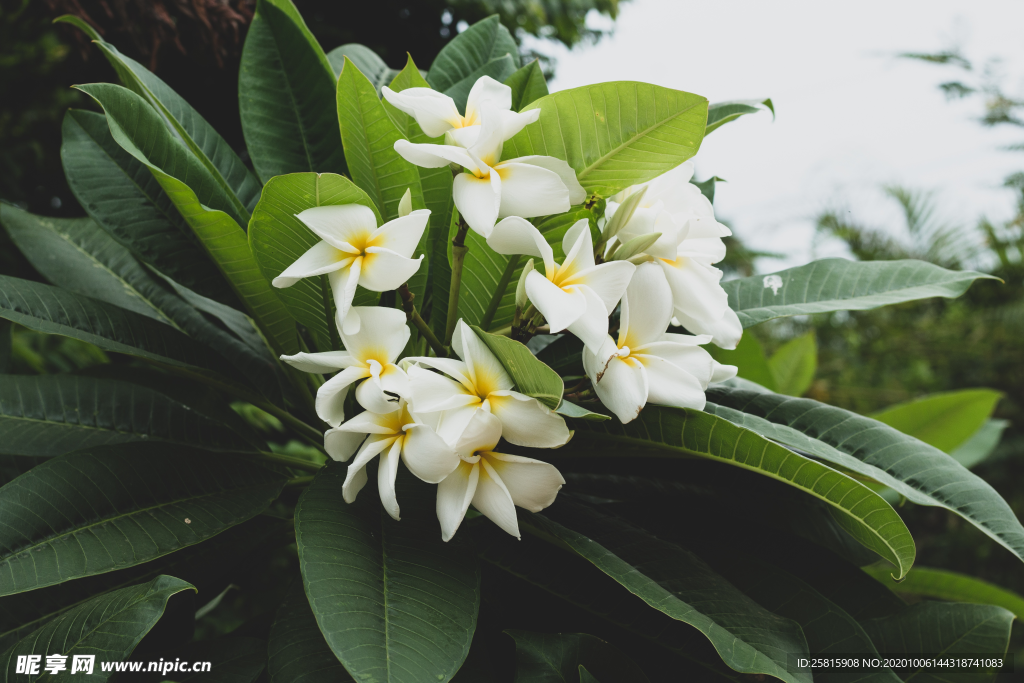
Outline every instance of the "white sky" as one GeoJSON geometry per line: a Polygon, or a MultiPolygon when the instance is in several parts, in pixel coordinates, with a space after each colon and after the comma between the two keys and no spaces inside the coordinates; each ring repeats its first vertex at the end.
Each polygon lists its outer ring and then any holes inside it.
{"type": "Polygon", "coordinates": [[[612,36],[595,45],[568,50],[544,44],[542,49],[557,59],[552,91],[609,80],[640,80],[704,95],[711,101],[772,97],[778,116],[774,124],[769,113],[744,117],[719,129],[707,138],[695,160],[699,179],[715,174],[730,181],[717,188],[716,209],[753,248],[787,253],[786,262],[762,261],[762,271],[841,253],[837,245],[813,245],[813,217],[823,208],[844,207],[860,220],[875,225],[900,225],[898,209],[877,189],[886,182],[936,192],[946,221],[973,225],[982,214],[997,220],[1013,216],[1014,194],[1001,187],[1004,176],[1024,167],[1024,154],[1000,150],[1003,145],[1024,141],[1024,130],[984,129],[974,120],[983,110],[978,99],[948,103],[935,85],[960,76],[956,70],[895,58],[897,52],[934,52],[955,45],[978,67],[990,57],[1002,57],[1007,89],[1013,94],[1022,91],[1021,70],[1024,66],[1024,2],[1011,0],[814,2],[797,0],[696,2],[692,0],[633,0],[623,4],[612,36]]]}

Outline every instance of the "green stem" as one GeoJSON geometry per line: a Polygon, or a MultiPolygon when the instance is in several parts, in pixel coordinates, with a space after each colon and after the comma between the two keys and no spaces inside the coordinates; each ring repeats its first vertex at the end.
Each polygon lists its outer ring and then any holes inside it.
{"type": "Polygon", "coordinates": [[[280,408],[262,399],[250,396],[243,399],[247,401],[276,417],[296,431],[301,436],[310,443],[322,451],[323,449],[323,434],[318,430],[304,422],[287,411],[280,408]]]}
{"type": "Polygon", "coordinates": [[[323,466],[306,460],[276,453],[260,451],[259,454],[261,460],[286,466],[294,469],[298,469],[313,472],[318,472],[323,466]]]}
{"type": "Polygon", "coordinates": [[[498,283],[497,287],[487,308],[481,320],[479,327],[485,331],[489,331],[490,326],[503,298],[507,288],[512,278],[520,260],[520,254],[510,256],[506,267],[498,283]]]}
{"type": "Polygon", "coordinates": [[[456,325],[459,318],[458,311],[458,306],[464,260],[469,248],[465,246],[465,238],[468,231],[468,224],[460,216],[460,227],[452,242],[452,253],[453,257],[451,281],[444,346],[450,346],[456,325]]]}
{"type": "Polygon", "coordinates": [[[327,275],[321,275],[321,285],[325,317],[329,333],[331,346],[331,350],[337,350],[341,348],[341,344],[338,331],[337,326],[331,311],[331,292],[327,275]]]}
{"type": "Polygon", "coordinates": [[[287,481],[286,484],[287,487],[296,487],[305,486],[309,484],[316,478],[312,475],[306,475],[308,476],[295,477],[287,481]]]}
{"type": "Polygon", "coordinates": [[[430,346],[438,357],[443,357],[447,356],[447,351],[443,345],[420,315],[414,304],[414,295],[409,289],[407,284],[403,284],[398,291],[403,303],[403,309],[406,313],[408,321],[414,325],[424,339],[430,346]]]}

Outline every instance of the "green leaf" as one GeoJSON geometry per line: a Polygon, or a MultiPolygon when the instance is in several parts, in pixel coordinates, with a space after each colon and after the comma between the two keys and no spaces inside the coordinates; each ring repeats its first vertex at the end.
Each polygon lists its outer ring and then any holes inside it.
{"type": "Polygon", "coordinates": [[[1024,598],[1014,592],[983,580],[960,573],[934,568],[916,567],[898,584],[893,582],[888,572],[883,567],[871,566],[862,569],[867,573],[893,591],[902,594],[936,599],[945,601],[970,603],[999,606],[1013,613],[1017,619],[1024,620],[1024,598]]]}
{"type": "MultiPolygon", "coordinates": [[[[178,683],[254,683],[266,667],[267,642],[259,638],[231,636],[224,636],[210,640],[191,642],[169,651],[160,651],[161,659],[170,665],[177,659],[185,663],[210,663],[210,670],[206,672],[173,672],[155,675],[147,680],[178,683]]],[[[155,660],[147,653],[143,661],[147,662],[155,660]]]]}
{"type": "Polygon", "coordinates": [[[254,552],[263,553],[269,539],[286,539],[290,526],[280,520],[259,516],[251,520],[230,528],[209,541],[194,545],[137,566],[62,583],[24,593],[7,596],[0,602],[0,651],[5,650],[22,637],[62,614],[104,593],[149,581],[162,574],[175,576],[195,586],[200,598],[213,597],[228,584],[241,563],[250,559],[254,552]]]}
{"type": "Polygon", "coordinates": [[[1024,560],[1024,529],[1008,505],[991,486],[939,450],[872,419],[809,399],[792,398],[769,393],[756,393],[717,385],[708,388],[706,410],[761,434],[873,479],[892,488],[914,503],[943,507],[962,516],[1002,546],[1024,560]]]}
{"type": "Polygon", "coordinates": [[[563,399],[555,411],[559,414],[576,419],[595,421],[606,421],[611,419],[610,416],[589,411],[573,403],[563,399]]]}
{"type": "Polygon", "coordinates": [[[832,257],[772,274],[722,282],[729,297],[729,305],[737,314],[745,328],[774,318],[846,310],[865,310],[898,303],[932,297],[954,298],[962,295],[976,279],[997,279],[992,276],[972,271],[951,271],[924,261],[908,260],[857,262],[832,257]]]}
{"type": "Polygon", "coordinates": [[[559,407],[564,387],[561,377],[533,355],[525,345],[506,337],[487,333],[476,326],[471,326],[472,329],[498,359],[515,384],[516,390],[539,401],[553,410],[559,407]]]}
{"type": "Polygon", "coordinates": [[[268,670],[271,683],[346,683],[353,680],[332,651],[320,630],[301,583],[296,581],[277,611],[271,626],[268,647],[268,670]]]}
{"type": "MultiPolygon", "coordinates": [[[[583,343],[572,334],[566,333],[554,337],[537,350],[534,350],[535,355],[543,362],[564,377],[571,376],[582,376],[586,374],[582,364],[582,357],[583,343]]],[[[549,335],[536,335],[531,341],[531,346],[539,340],[549,335]]],[[[531,348],[538,349],[537,345],[531,348]]]]}
{"type": "MultiPolygon", "coordinates": [[[[579,671],[584,670],[584,664],[607,680],[622,683],[650,683],[641,669],[623,653],[612,645],[592,635],[580,633],[566,634],[537,633],[519,630],[511,630],[505,632],[516,641],[516,683],[564,683],[578,678],[582,683],[583,677],[579,671]]],[[[595,680],[588,672],[589,680],[595,680]]]]}
{"type": "Polygon", "coordinates": [[[477,80],[485,76],[501,83],[511,76],[518,69],[518,60],[513,58],[511,54],[506,54],[482,65],[468,76],[445,90],[443,93],[451,97],[460,112],[465,112],[469,95],[477,80]]]}
{"type": "Polygon", "coordinates": [[[346,159],[353,181],[371,197],[386,222],[398,218],[398,204],[407,189],[411,189],[413,210],[425,208],[420,178],[416,168],[400,156],[394,149],[394,143],[401,137],[378,97],[372,83],[356,68],[345,68],[353,62],[346,60],[337,84],[337,110],[346,159]]]}
{"type": "Polygon", "coordinates": [[[298,348],[294,325],[284,306],[271,292],[269,283],[263,278],[249,249],[243,225],[248,223],[248,210],[242,215],[232,211],[227,197],[209,173],[161,123],[155,111],[131,91],[110,84],[94,84],[78,87],[97,101],[105,110],[112,135],[119,145],[148,167],[191,227],[249,312],[278,352],[294,353],[298,348]],[[180,179],[189,178],[189,185],[180,179]]]}
{"type": "MultiPolygon", "coordinates": [[[[90,219],[55,219],[36,216],[12,207],[4,207],[3,223],[17,246],[39,272],[60,287],[152,318],[170,326],[209,348],[237,370],[238,376],[247,378],[270,399],[279,401],[281,394],[277,361],[262,340],[254,342],[255,335],[249,321],[232,329],[248,337],[245,341],[212,322],[174,292],[174,288],[187,292],[177,285],[168,283],[139,264],[126,248],[116,242],[90,219]]],[[[206,308],[221,309],[238,318],[245,317],[233,309],[206,299],[206,308]]],[[[203,301],[202,297],[189,292],[193,301],[203,301]]]]}
{"type": "Polygon", "coordinates": [[[139,564],[202,541],[248,519],[265,509],[280,493],[287,477],[243,456],[212,453],[173,444],[128,444],[68,454],[48,461],[0,488],[0,519],[11,520],[0,528],[0,595],[9,595],[139,564]]]}
{"type": "Polygon", "coordinates": [[[58,653],[67,656],[67,672],[58,678],[70,678],[71,665],[76,655],[94,655],[95,663],[90,680],[103,681],[108,679],[111,672],[102,671],[101,662],[116,662],[125,660],[161,617],[171,596],[195,588],[182,580],[169,576],[160,576],[147,583],[107,593],[63,614],[22,639],[0,656],[4,681],[38,680],[49,677],[41,667],[39,676],[32,678],[24,675],[14,676],[17,657],[32,654],[45,656],[58,653]]]}
{"type": "Polygon", "coordinates": [[[807,677],[787,672],[787,655],[807,652],[806,643],[798,625],[788,619],[772,614],[736,589],[694,554],[676,545],[662,540],[628,523],[567,500],[560,500],[542,515],[528,517],[526,523],[547,535],[553,537],[606,574],[654,609],[695,628],[706,636],[727,666],[742,673],[770,675],[790,683],[811,680],[807,677]]]}
{"type": "Polygon", "coordinates": [[[704,181],[698,182],[692,179],[690,182],[699,188],[704,196],[711,202],[713,203],[714,201],[716,185],[719,182],[726,182],[726,180],[717,176],[713,176],[704,181]]]}
{"type": "Polygon", "coordinates": [[[596,678],[581,664],[579,667],[579,677],[580,683],[600,683],[597,678],[596,678]]]}
{"type": "Polygon", "coordinates": [[[64,117],[61,156],[70,188],[87,213],[118,242],[130,250],[134,256],[191,289],[222,303],[237,306],[239,301],[190,228],[148,168],[123,149],[113,139],[104,116],[89,111],[69,110],[64,117]]]}
{"type": "Polygon", "coordinates": [[[495,14],[477,22],[448,42],[434,60],[426,77],[432,88],[438,91],[445,92],[460,82],[469,79],[479,68],[508,54],[511,58],[515,69],[520,67],[518,47],[510,32],[501,24],[499,16],[495,14]]]}
{"type": "Polygon", "coordinates": [[[341,492],[347,469],[342,463],[329,462],[302,495],[295,511],[296,540],[305,589],[315,617],[332,651],[356,680],[377,680],[387,683],[421,683],[427,680],[443,683],[451,679],[467,656],[476,624],[480,598],[479,569],[476,559],[456,542],[443,544],[434,509],[434,489],[400,471],[396,490],[405,518],[400,522],[391,519],[380,504],[373,485],[364,488],[355,504],[345,504],[341,492]]]}
{"type": "Polygon", "coordinates": [[[0,319],[0,373],[7,373],[10,365],[12,345],[12,330],[13,326],[11,322],[5,319],[0,319]]]}
{"type": "MultiPolygon", "coordinates": [[[[123,85],[141,97],[158,112],[164,124],[200,163],[226,196],[236,211],[243,214],[254,206],[260,194],[260,183],[223,138],[182,98],[164,82],[136,61],[122,54],[112,45],[101,40],[96,36],[94,41],[114,69],[123,85]]],[[[71,21],[76,25],[81,28],[81,23],[71,21]]],[[[67,19],[61,16],[58,21],[67,19]]]]}
{"type": "Polygon", "coordinates": [[[503,82],[512,89],[512,111],[519,111],[536,100],[549,94],[548,87],[538,60],[534,60],[519,69],[503,82]]]}
{"type": "Polygon", "coordinates": [[[978,431],[950,453],[953,458],[963,466],[970,469],[987,459],[994,451],[999,444],[1004,430],[1010,425],[1008,420],[990,420],[986,421],[978,431]]]}
{"type": "Polygon", "coordinates": [[[711,104],[708,109],[708,117],[705,135],[722,126],[746,114],[752,114],[768,109],[772,114],[774,121],[775,113],[774,106],[770,98],[761,100],[730,101],[711,104]]]}
{"type": "Polygon", "coordinates": [[[742,336],[735,350],[727,350],[711,345],[705,347],[716,361],[723,364],[732,365],[738,367],[738,376],[770,390],[775,390],[775,376],[769,363],[761,343],[753,334],[749,333],[742,336]]]}
{"type": "Polygon", "coordinates": [[[774,354],[768,362],[774,382],[774,390],[778,393],[801,397],[811,386],[817,367],[817,347],[814,331],[785,342],[774,354]]]}
{"type": "Polygon", "coordinates": [[[661,237],[661,233],[649,233],[630,239],[616,249],[610,260],[626,260],[644,251],[661,237]]]}
{"type": "MultiPolygon", "coordinates": [[[[372,208],[379,224],[380,216],[372,200],[358,187],[345,177],[333,174],[297,173],[271,179],[264,188],[261,200],[254,210],[248,233],[252,253],[266,282],[270,282],[321,239],[296,217],[298,213],[312,207],[351,204],[359,204],[372,208]]],[[[324,297],[320,278],[305,278],[288,288],[274,288],[273,292],[281,301],[291,317],[312,331],[321,340],[331,339],[324,307],[324,297]]],[[[371,293],[372,301],[356,301],[357,305],[374,304],[377,293],[371,293]]],[[[333,299],[328,295],[328,303],[333,305],[333,299]]]]}
{"type": "Polygon", "coordinates": [[[546,155],[565,160],[574,169],[581,184],[588,192],[607,197],[629,186],[651,180],[695,155],[703,138],[707,113],[707,100],[700,96],[644,83],[621,81],[579,87],[554,93],[533,102],[526,110],[541,108],[539,122],[528,126],[504,144],[502,157],[506,159],[531,155],[546,155]]]}
{"type": "Polygon", "coordinates": [[[902,578],[913,563],[916,554],[913,538],[898,514],[880,497],[866,486],[820,463],[792,452],[755,433],[716,416],[691,409],[679,409],[648,405],[634,421],[622,426],[615,420],[601,423],[577,421],[575,441],[586,442],[588,454],[610,454],[621,456],[632,454],[665,457],[696,456],[743,468],[786,483],[827,503],[836,521],[858,541],[894,564],[902,578]]]}
{"type": "Polygon", "coordinates": [[[952,452],[980,429],[988,420],[1003,393],[988,389],[970,389],[933,394],[888,408],[869,416],[946,453],[952,452]]]}
{"type": "Polygon", "coordinates": [[[327,56],[336,78],[341,74],[346,56],[372,84],[379,95],[383,86],[387,85],[395,78],[399,72],[389,67],[372,49],[360,44],[350,43],[341,46],[330,51],[327,56]]]}
{"type": "Polygon", "coordinates": [[[80,449],[133,441],[163,441],[218,450],[244,450],[249,443],[224,425],[150,388],[114,380],[60,374],[39,376],[23,375],[4,376],[0,384],[0,453],[23,456],[59,456],[80,449]]]}
{"type": "Polygon", "coordinates": [[[266,183],[275,176],[299,172],[319,172],[342,173],[346,170],[341,138],[334,115],[336,78],[328,59],[289,0],[261,0],[248,30],[242,54],[239,76],[239,111],[247,147],[258,175],[266,183]]]}

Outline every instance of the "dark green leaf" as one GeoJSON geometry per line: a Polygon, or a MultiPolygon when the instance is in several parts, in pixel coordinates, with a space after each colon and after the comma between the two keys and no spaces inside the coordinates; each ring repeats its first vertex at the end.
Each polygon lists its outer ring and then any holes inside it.
{"type": "Polygon", "coordinates": [[[556,413],[575,419],[598,421],[602,421],[611,420],[610,416],[590,411],[569,401],[563,399],[556,409],[556,413]]]}
{"type": "Polygon", "coordinates": [[[980,579],[955,572],[934,568],[916,567],[899,583],[894,582],[888,572],[883,567],[871,566],[863,570],[894,592],[906,595],[938,599],[938,600],[999,606],[1014,613],[1016,619],[1024,619],[1024,598],[1017,593],[980,579]]]}
{"type": "Polygon", "coordinates": [[[991,415],[1002,394],[991,389],[970,389],[928,395],[912,401],[887,408],[869,416],[946,453],[951,453],[981,428],[991,415]]]}
{"type": "Polygon", "coordinates": [[[159,576],[148,583],[118,590],[97,597],[49,622],[14,645],[0,656],[2,681],[34,681],[49,677],[41,666],[39,675],[34,676],[14,674],[17,656],[33,654],[45,656],[58,653],[67,656],[67,670],[58,679],[71,679],[71,665],[75,655],[94,655],[95,664],[90,680],[106,681],[112,672],[104,672],[99,663],[124,661],[160,618],[171,596],[193,588],[190,584],[170,576],[159,576]]]}
{"type": "Polygon", "coordinates": [[[588,192],[607,197],[629,186],[653,179],[695,155],[703,139],[707,112],[707,100],[700,96],[644,83],[621,81],[579,87],[554,93],[533,102],[526,109],[542,109],[539,121],[528,126],[504,144],[502,158],[507,159],[534,154],[552,156],[566,161],[576,172],[579,182],[588,192]]]}
{"type": "MultiPolygon", "coordinates": [[[[582,356],[583,344],[578,338],[571,334],[563,334],[556,337],[534,353],[539,359],[561,375],[566,376],[585,376],[585,371],[582,365],[582,356]]],[[[533,342],[543,336],[537,335],[531,341],[530,348],[535,348],[533,342]]]]}
{"type": "Polygon", "coordinates": [[[561,378],[550,368],[536,358],[525,345],[506,337],[487,333],[475,326],[471,326],[473,330],[494,354],[513,380],[516,390],[528,396],[535,398],[553,410],[558,407],[562,399],[563,385],[561,378]]]}
{"type": "Polygon", "coordinates": [[[0,519],[7,520],[0,528],[0,595],[8,595],[139,564],[205,540],[260,513],[277,497],[287,477],[262,466],[251,457],[213,453],[171,444],[154,443],[143,445],[130,443],[61,456],[39,466],[0,489],[0,519]]]}
{"type": "Polygon", "coordinates": [[[258,175],[266,183],[275,176],[299,172],[319,172],[342,173],[346,170],[341,139],[334,114],[335,106],[336,77],[326,56],[289,0],[261,0],[247,34],[239,72],[239,110],[247,147],[258,175]]]}
{"type": "Polygon", "coordinates": [[[756,393],[717,385],[709,388],[707,410],[744,427],[873,479],[892,488],[915,503],[943,507],[962,516],[1020,558],[1024,560],[1024,529],[1008,505],[991,486],[942,452],[877,421],[809,399],[792,398],[769,393],[756,393]]]}
{"type": "Polygon", "coordinates": [[[396,491],[405,516],[401,523],[391,519],[380,504],[372,484],[363,489],[356,504],[346,505],[341,494],[346,469],[341,463],[329,462],[301,497],[295,511],[296,537],[304,584],[316,620],[333,651],[356,680],[378,680],[384,683],[421,683],[426,680],[448,682],[466,658],[475,628],[480,597],[478,561],[456,543],[443,544],[434,510],[434,488],[420,483],[401,470],[396,491]]]}
{"type": "Polygon", "coordinates": [[[802,396],[811,385],[817,368],[817,347],[814,331],[795,338],[782,345],[769,359],[768,364],[774,383],[774,390],[778,393],[796,396],[802,396]]]}
{"type": "Polygon", "coordinates": [[[970,271],[951,271],[924,261],[908,260],[857,262],[833,257],[772,274],[727,281],[722,284],[729,296],[729,305],[737,314],[745,328],[778,317],[846,310],[865,310],[908,301],[933,297],[955,298],[963,294],[976,279],[995,279],[987,274],[970,271]]]}
{"type": "Polygon", "coordinates": [[[238,305],[238,299],[198,241],[191,229],[147,167],[123,149],[113,139],[104,116],[89,111],[69,110],[64,117],[61,156],[69,185],[81,205],[98,224],[137,258],[199,293],[225,304],[238,305]]]}
{"type": "Polygon", "coordinates": [[[516,70],[521,66],[519,59],[518,47],[510,32],[501,24],[499,15],[493,15],[477,22],[451,40],[439,53],[432,64],[426,78],[433,89],[443,92],[472,75],[476,70],[494,60],[509,54],[516,70]]]}
{"type": "MultiPolygon", "coordinates": [[[[253,683],[266,668],[267,644],[263,639],[248,637],[227,636],[211,640],[192,642],[170,651],[160,651],[160,658],[168,668],[167,672],[140,677],[140,682],[181,683],[253,683]],[[211,664],[209,672],[178,672],[168,667],[179,661],[191,665],[202,662],[211,664]]],[[[154,659],[148,652],[141,659],[147,664],[154,659]]]]}
{"type": "Polygon", "coordinates": [[[587,443],[587,453],[591,455],[611,454],[624,455],[631,453],[664,457],[701,457],[753,471],[786,483],[827,503],[836,521],[858,541],[898,567],[898,576],[903,577],[913,563],[916,552],[913,539],[899,515],[880,497],[866,486],[813,460],[797,454],[727,420],[694,410],[648,405],[635,420],[623,426],[616,419],[601,423],[576,421],[575,441],[587,443]]]}
{"type": "Polygon", "coordinates": [[[714,201],[716,185],[717,182],[727,182],[722,178],[717,176],[713,176],[704,181],[698,182],[692,179],[690,182],[697,186],[708,200],[713,203],[714,201]]]}
{"type": "Polygon", "coordinates": [[[730,122],[744,115],[756,113],[766,109],[771,111],[774,120],[775,115],[774,106],[770,98],[763,100],[731,101],[711,104],[708,109],[708,117],[705,134],[706,135],[725,124],[730,122]]]}
{"type": "Polygon", "coordinates": [[[517,657],[516,666],[516,683],[565,683],[583,679],[579,672],[585,665],[607,680],[622,683],[648,683],[648,677],[626,655],[610,644],[594,636],[586,634],[553,634],[514,630],[506,632],[515,640],[517,657]]]}
{"type": "Polygon", "coordinates": [[[549,94],[546,81],[538,60],[535,59],[515,72],[504,81],[512,90],[512,111],[519,111],[536,100],[549,94]]]}
{"type": "Polygon", "coordinates": [[[271,683],[345,683],[353,680],[331,649],[320,630],[301,583],[297,581],[277,611],[270,632],[268,647],[268,670],[271,683]]]}
{"type": "Polygon", "coordinates": [[[361,73],[372,83],[379,94],[383,86],[387,85],[395,78],[399,72],[388,67],[386,63],[371,49],[361,44],[349,43],[332,50],[327,54],[327,58],[332,67],[335,77],[340,76],[346,57],[355,64],[361,73]]]}

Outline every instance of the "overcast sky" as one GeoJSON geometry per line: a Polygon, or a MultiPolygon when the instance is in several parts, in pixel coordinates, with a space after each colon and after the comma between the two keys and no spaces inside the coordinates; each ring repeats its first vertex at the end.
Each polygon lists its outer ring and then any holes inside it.
{"type": "MultiPolygon", "coordinates": [[[[788,266],[837,252],[835,245],[812,247],[813,217],[824,208],[843,207],[859,220],[876,225],[899,225],[899,211],[880,194],[879,186],[888,182],[936,192],[947,221],[973,225],[981,214],[997,219],[1013,216],[1014,195],[1000,186],[1006,174],[1024,168],[1024,154],[1004,151],[1000,147],[1024,140],[1024,131],[982,128],[975,120],[983,108],[978,100],[949,103],[935,85],[958,75],[952,70],[895,58],[902,51],[937,51],[955,45],[979,65],[991,57],[1001,57],[1009,91],[1019,94],[1024,66],[1024,2],[1008,0],[914,1],[809,2],[796,0],[705,2],[670,0],[633,0],[623,4],[612,36],[595,45],[569,50],[542,48],[558,60],[552,91],[608,80],[640,80],[704,95],[711,101],[772,97],[778,116],[774,123],[768,113],[745,117],[710,134],[695,159],[699,178],[717,174],[730,182],[719,185],[715,213],[733,223],[735,231],[755,248],[788,253],[788,266]]],[[[767,260],[761,270],[781,265],[767,260]]]]}

